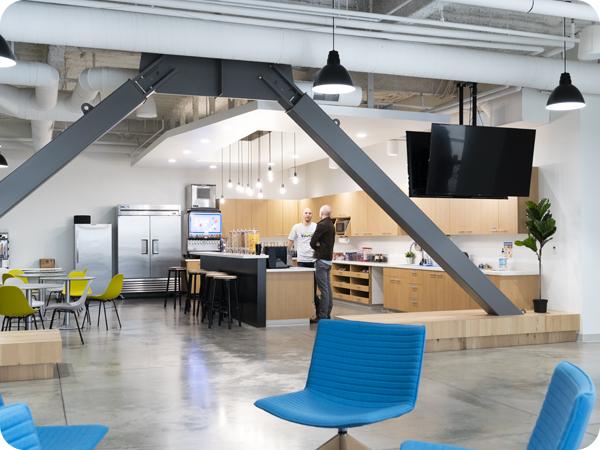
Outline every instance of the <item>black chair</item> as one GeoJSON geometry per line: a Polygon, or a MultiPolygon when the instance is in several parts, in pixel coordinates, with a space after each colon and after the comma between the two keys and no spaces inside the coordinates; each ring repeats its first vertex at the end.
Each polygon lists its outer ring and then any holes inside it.
{"type": "Polygon", "coordinates": [[[176,309],[177,299],[179,299],[179,305],[181,309],[181,298],[184,292],[182,280],[185,280],[185,276],[186,270],[184,267],[170,267],[168,270],[168,275],[165,294],[164,304],[164,308],[166,308],[168,300],[168,297],[172,294],[174,298],[174,309],[176,309]],[[171,278],[173,281],[173,290],[170,290],[171,284],[171,278]]]}

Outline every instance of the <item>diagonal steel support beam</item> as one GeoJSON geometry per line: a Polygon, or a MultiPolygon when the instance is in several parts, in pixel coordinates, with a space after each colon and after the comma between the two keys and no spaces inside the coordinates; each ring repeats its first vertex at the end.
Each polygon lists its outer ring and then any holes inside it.
{"type": "Polygon", "coordinates": [[[501,315],[518,315],[522,313],[464,254],[367,155],[361,148],[357,146],[331,118],[307,95],[298,90],[296,86],[280,74],[278,68],[273,67],[268,71],[264,71],[259,77],[279,98],[279,102],[295,122],[400,226],[427,251],[444,270],[467,291],[488,314],[501,315]]]}

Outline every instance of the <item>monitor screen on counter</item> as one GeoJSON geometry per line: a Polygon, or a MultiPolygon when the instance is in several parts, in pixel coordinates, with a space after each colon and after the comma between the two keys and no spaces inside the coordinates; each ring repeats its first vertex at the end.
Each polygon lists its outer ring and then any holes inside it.
{"type": "Polygon", "coordinates": [[[189,212],[189,232],[190,236],[207,236],[222,235],[222,217],[220,213],[211,213],[189,212]]]}

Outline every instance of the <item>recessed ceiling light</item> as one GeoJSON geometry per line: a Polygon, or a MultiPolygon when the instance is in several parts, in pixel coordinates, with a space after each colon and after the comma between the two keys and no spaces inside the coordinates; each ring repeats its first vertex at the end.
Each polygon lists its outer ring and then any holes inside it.
{"type": "Polygon", "coordinates": [[[201,138],[200,141],[202,144],[207,144],[211,142],[211,140],[207,138],[201,138]]]}
{"type": "Polygon", "coordinates": [[[209,165],[209,168],[212,169],[216,169],[217,167],[217,165],[213,164],[209,165]]]}
{"type": "Polygon", "coordinates": [[[184,149],[182,152],[183,154],[188,155],[192,153],[192,151],[188,149],[184,149]]]}
{"type": "Polygon", "coordinates": [[[170,158],[169,160],[168,158],[168,163],[176,163],[176,159],[170,158]]]}
{"type": "Polygon", "coordinates": [[[367,133],[363,132],[358,132],[356,135],[356,137],[360,138],[364,138],[367,137],[367,133]]]}

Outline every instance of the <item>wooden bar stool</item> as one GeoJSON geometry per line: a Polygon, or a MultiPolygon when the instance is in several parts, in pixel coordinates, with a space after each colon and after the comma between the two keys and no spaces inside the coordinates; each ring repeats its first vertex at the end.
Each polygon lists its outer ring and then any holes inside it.
{"type": "Polygon", "coordinates": [[[239,306],[237,286],[237,276],[225,274],[223,275],[213,275],[213,288],[211,292],[211,316],[209,320],[209,327],[210,327],[214,311],[215,291],[220,287],[222,295],[220,299],[217,311],[219,318],[219,326],[221,325],[223,317],[226,313],[228,322],[228,328],[231,329],[233,320],[232,311],[232,290],[235,303],[236,315],[238,319],[239,326],[241,326],[241,318],[239,312],[239,306]]]}
{"type": "Polygon", "coordinates": [[[182,285],[182,279],[185,280],[186,268],[182,267],[169,267],[168,271],[168,275],[165,294],[164,304],[164,308],[166,308],[169,296],[172,292],[174,299],[174,309],[176,309],[177,299],[179,297],[179,304],[181,309],[181,298],[184,291],[182,285]],[[173,291],[170,291],[171,282],[171,278],[173,278],[173,291]]]}
{"type": "Polygon", "coordinates": [[[199,309],[199,305],[201,300],[200,290],[201,286],[201,277],[202,273],[207,271],[197,270],[191,270],[187,272],[188,274],[187,283],[188,289],[186,302],[184,311],[185,315],[191,308],[191,312],[194,316],[198,316],[196,310],[199,309]]]}

